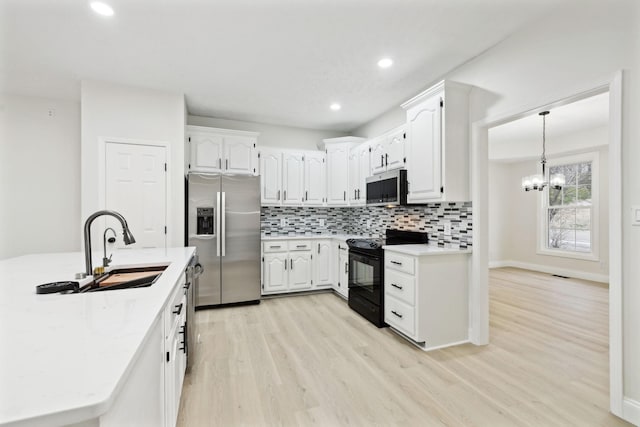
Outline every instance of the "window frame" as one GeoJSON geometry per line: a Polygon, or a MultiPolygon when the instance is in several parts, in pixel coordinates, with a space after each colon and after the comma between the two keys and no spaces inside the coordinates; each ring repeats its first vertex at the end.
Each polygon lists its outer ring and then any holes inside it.
{"type": "Polygon", "coordinates": [[[599,221],[599,192],[600,188],[599,165],[599,151],[594,151],[586,153],[547,159],[546,178],[548,183],[550,168],[554,166],[575,164],[578,163],[591,162],[591,226],[590,230],[591,234],[591,252],[581,252],[558,249],[552,249],[547,247],[548,241],[548,213],[549,187],[547,186],[542,192],[538,192],[538,225],[537,229],[538,237],[537,254],[542,255],[553,256],[590,261],[599,261],[599,230],[600,226],[599,221]]]}

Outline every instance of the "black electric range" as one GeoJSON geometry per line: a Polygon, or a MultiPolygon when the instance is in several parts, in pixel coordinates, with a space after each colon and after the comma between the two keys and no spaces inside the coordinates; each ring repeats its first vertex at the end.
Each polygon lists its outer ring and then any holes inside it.
{"type": "Polygon", "coordinates": [[[387,326],[384,322],[384,250],[381,248],[385,245],[416,244],[428,244],[428,233],[399,230],[387,229],[384,239],[348,239],[347,243],[349,247],[349,258],[348,303],[350,307],[377,326],[382,327],[387,326]]]}

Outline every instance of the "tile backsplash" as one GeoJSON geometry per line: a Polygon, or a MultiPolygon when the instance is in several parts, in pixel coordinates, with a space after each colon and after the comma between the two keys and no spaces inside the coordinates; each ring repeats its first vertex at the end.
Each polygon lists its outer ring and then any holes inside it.
{"type": "Polygon", "coordinates": [[[382,237],[387,228],[427,232],[431,242],[437,242],[438,246],[464,248],[472,246],[472,202],[446,202],[418,206],[384,207],[357,207],[353,208],[337,207],[261,207],[261,232],[266,235],[311,234],[353,234],[382,237]],[[451,224],[451,235],[444,235],[445,223],[451,224]]]}

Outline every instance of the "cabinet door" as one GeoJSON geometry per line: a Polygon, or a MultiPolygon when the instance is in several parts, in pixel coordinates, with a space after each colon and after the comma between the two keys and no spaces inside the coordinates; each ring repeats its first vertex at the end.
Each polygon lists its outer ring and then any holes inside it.
{"type": "Polygon", "coordinates": [[[304,181],[305,185],[304,202],[305,205],[323,205],[326,196],[325,185],[325,157],[323,152],[319,152],[315,153],[306,153],[304,156],[304,181]]]}
{"type": "Polygon", "coordinates": [[[222,172],[223,137],[212,133],[202,132],[193,132],[189,134],[190,161],[189,170],[196,172],[222,172]]]}
{"type": "Polygon", "coordinates": [[[260,168],[261,190],[261,203],[264,205],[281,205],[282,201],[282,153],[279,151],[264,149],[260,149],[260,168]]]}
{"type": "Polygon", "coordinates": [[[408,196],[408,203],[418,203],[427,202],[441,197],[441,98],[436,96],[412,108],[407,111],[407,134],[408,140],[407,173],[409,185],[408,196]]]}
{"type": "Polygon", "coordinates": [[[274,253],[272,254],[265,254],[263,266],[264,270],[263,276],[264,282],[263,294],[285,292],[288,290],[288,283],[287,279],[288,267],[288,253],[274,253]]]}
{"type": "Polygon", "coordinates": [[[401,168],[405,166],[405,141],[406,133],[403,127],[389,136],[386,142],[385,166],[387,170],[391,170],[401,168]]]}
{"type": "Polygon", "coordinates": [[[348,250],[344,249],[346,246],[343,242],[339,247],[339,252],[338,278],[338,291],[343,297],[348,297],[348,270],[349,266],[348,259],[348,250]]]}
{"type": "Polygon", "coordinates": [[[359,154],[359,177],[358,194],[358,198],[359,204],[366,204],[366,179],[371,175],[370,168],[370,159],[369,144],[361,147],[359,154]]]}
{"type": "Polygon", "coordinates": [[[374,174],[386,171],[385,161],[386,147],[384,140],[377,139],[372,142],[370,159],[371,165],[371,173],[374,174]]]}
{"type": "Polygon", "coordinates": [[[178,370],[178,361],[177,356],[179,351],[178,326],[176,325],[171,330],[165,341],[165,351],[166,353],[165,360],[165,419],[167,427],[176,425],[178,410],[178,406],[175,401],[179,401],[181,390],[178,390],[178,377],[176,373],[178,370]]]}
{"type": "Polygon", "coordinates": [[[350,205],[358,205],[358,191],[360,187],[359,159],[359,148],[355,148],[351,150],[349,157],[349,181],[348,200],[350,205]]]}
{"type": "Polygon", "coordinates": [[[312,285],[311,251],[294,251],[289,253],[289,290],[302,290],[311,289],[312,285]]]}
{"type": "Polygon", "coordinates": [[[304,198],[304,164],[303,155],[298,153],[283,152],[283,204],[288,205],[302,205],[304,198]]]}
{"type": "Polygon", "coordinates": [[[322,240],[314,242],[313,275],[314,287],[318,288],[323,287],[327,287],[333,284],[332,278],[333,262],[331,241],[327,240],[322,240]]]}
{"type": "Polygon", "coordinates": [[[330,147],[327,151],[327,204],[332,205],[338,205],[345,206],[348,204],[347,200],[348,184],[349,148],[346,144],[343,146],[330,147]]]}
{"type": "Polygon", "coordinates": [[[255,138],[236,136],[224,136],[224,162],[223,166],[225,173],[253,175],[256,172],[254,156],[257,156],[256,151],[256,142],[255,138]]]}

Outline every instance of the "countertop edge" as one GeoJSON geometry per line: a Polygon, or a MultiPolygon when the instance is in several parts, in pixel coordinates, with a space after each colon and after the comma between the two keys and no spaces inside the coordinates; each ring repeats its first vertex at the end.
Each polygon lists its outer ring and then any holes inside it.
{"type": "Polygon", "coordinates": [[[471,248],[462,249],[456,248],[444,248],[433,245],[386,245],[382,247],[386,251],[399,253],[414,256],[429,256],[446,255],[469,254],[473,253],[471,248]],[[417,246],[423,246],[423,248],[414,248],[417,246]]]}

